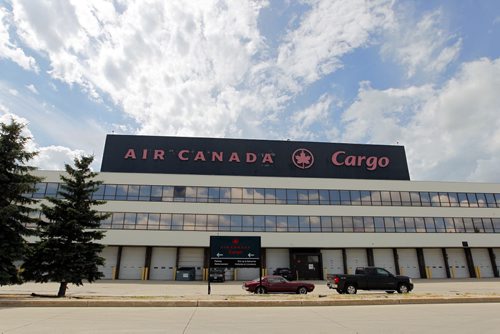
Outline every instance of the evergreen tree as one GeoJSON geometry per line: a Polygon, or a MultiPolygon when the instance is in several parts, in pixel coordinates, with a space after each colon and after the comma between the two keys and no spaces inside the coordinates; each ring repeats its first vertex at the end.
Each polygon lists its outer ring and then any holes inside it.
{"type": "Polygon", "coordinates": [[[104,276],[98,269],[98,265],[103,265],[104,259],[98,255],[105,246],[94,242],[103,238],[105,232],[98,230],[101,221],[109,216],[95,210],[95,206],[106,203],[102,201],[93,200],[92,195],[103,182],[94,180],[96,174],[89,169],[93,159],[92,155],[74,159],[74,168],[66,164],[65,168],[67,175],[61,175],[62,184],[57,198],[46,198],[51,205],[42,204],[42,211],[46,218],[38,223],[39,240],[33,246],[32,252],[24,264],[24,278],[42,283],[51,281],[60,283],[58,297],[64,297],[68,283],[83,285],[84,278],[91,282],[104,276]]]}
{"type": "Polygon", "coordinates": [[[42,180],[30,174],[35,168],[26,165],[37,153],[26,151],[27,141],[31,138],[21,135],[25,125],[12,120],[10,124],[1,123],[0,142],[0,285],[15,284],[21,283],[15,263],[17,261],[22,261],[27,248],[27,244],[24,237],[33,234],[34,230],[30,230],[25,226],[35,223],[36,219],[28,217],[30,213],[36,210],[30,206],[36,202],[25,195],[34,192],[36,183],[42,180]]]}

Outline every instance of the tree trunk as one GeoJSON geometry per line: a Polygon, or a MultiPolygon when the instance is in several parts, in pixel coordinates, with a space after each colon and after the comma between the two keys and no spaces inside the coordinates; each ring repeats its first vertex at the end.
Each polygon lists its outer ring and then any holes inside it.
{"type": "Polygon", "coordinates": [[[67,284],[69,283],[65,282],[60,282],[60,286],[59,288],[58,295],[56,296],[61,297],[65,297],[65,295],[67,288],[67,284]]]}

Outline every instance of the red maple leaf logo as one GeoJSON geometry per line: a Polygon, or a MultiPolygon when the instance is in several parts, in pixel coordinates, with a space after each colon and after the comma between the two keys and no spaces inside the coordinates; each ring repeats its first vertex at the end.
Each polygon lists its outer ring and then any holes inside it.
{"type": "Polygon", "coordinates": [[[301,148],[301,149],[294,150],[296,151],[292,154],[292,160],[295,166],[301,169],[305,169],[309,168],[313,165],[314,161],[314,157],[313,155],[309,150],[301,148]]]}
{"type": "Polygon", "coordinates": [[[233,239],[232,242],[234,244],[238,244],[239,243],[239,239],[233,239]]]}
{"type": "Polygon", "coordinates": [[[308,165],[310,162],[311,158],[312,157],[305,154],[304,151],[300,151],[302,152],[298,155],[295,155],[296,162],[299,164],[304,165],[308,165]]]}

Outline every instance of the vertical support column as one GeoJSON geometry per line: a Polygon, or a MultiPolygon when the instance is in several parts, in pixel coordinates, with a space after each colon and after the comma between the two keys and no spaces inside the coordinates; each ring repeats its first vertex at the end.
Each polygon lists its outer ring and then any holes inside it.
{"type": "Polygon", "coordinates": [[[203,267],[203,271],[202,280],[209,280],[210,268],[209,262],[210,260],[210,248],[208,247],[206,248],[204,248],[204,254],[203,267]]]}
{"type": "Polygon", "coordinates": [[[122,250],[123,246],[118,246],[117,259],[116,264],[115,277],[112,279],[119,279],[120,273],[121,260],[122,254],[122,250]]]}
{"type": "Polygon", "coordinates": [[[417,254],[417,258],[419,267],[420,277],[423,278],[428,278],[426,270],[425,258],[423,253],[423,249],[421,248],[417,248],[416,250],[417,254]]]}
{"type": "Polygon", "coordinates": [[[144,280],[149,280],[150,276],[150,271],[152,255],[152,248],[151,246],[147,246],[146,248],[145,261],[144,267],[145,271],[144,276],[144,280]]]}
{"type": "Polygon", "coordinates": [[[448,256],[446,250],[446,248],[442,248],[442,254],[444,261],[445,268],[446,272],[447,278],[451,278],[450,266],[449,265],[448,256]]]}
{"type": "Polygon", "coordinates": [[[393,248],[393,254],[395,267],[396,275],[401,275],[400,268],[399,260],[399,256],[396,248],[393,248]]]}
{"type": "Polygon", "coordinates": [[[477,273],[476,275],[475,267],[471,251],[469,247],[464,247],[464,250],[468,268],[469,272],[471,278],[477,278],[477,273]]]}
{"type": "Polygon", "coordinates": [[[493,248],[488,248],[489,258],[490,256],[490,261],[492,266],[494,277],[499,277],[499,272],[496,263],[496,256],[493,250],[493,248]]]}
{"type": "Polygon", "coordinates": [[[347,259],[346,253],[346,249],[344,248],[342,248],[342,258],[343,262],[344,274],[348,274],[347,259]]]}
{"type": "Polygon", "coordinates": [[[367,248],[366,250],[367,256],[368,266],[374,266],[374,256],[373,249],[371,248],[367,248]]]}

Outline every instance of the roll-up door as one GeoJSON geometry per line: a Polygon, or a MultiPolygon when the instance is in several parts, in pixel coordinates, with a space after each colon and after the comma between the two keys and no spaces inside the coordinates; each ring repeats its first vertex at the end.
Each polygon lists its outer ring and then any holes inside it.
{"type": "Polygon", "coordinates": [[[424,256],[428,278],[447,278],[445,264],[443,256],[441,249],[423,249],[424,256]]]}
{"type": "Polygon", "coordinates": [[[157,247],[153,247],[152,252],[150,272],[150,280],[174,280],[174,271],[176,260],[176,248],[157,247]]]}
{"type": "Polygon", "coordinates": [[[368,263],[366,249],[362,248],[364,249],[346,249],[347,266],[347,270],[348,270],[347,274],[354,274],[357,267],[363,267],[368,266],[368,263]]]}
{"type": "Polygon", "coordinates": [[[493,270],[491,265],[491,261],[489,256],[488,249],[484,248],[472,248],[471,250],[476,272],[477,277],[480,278],[494,277],[493,270]]]}
{"type": "Polygon", "coordinates": [[[143,276],[143,272],[145,261],[146,247],[123,247],[122,252],[119,277],[121,279],[141,280],[143,276]]]}
{"type": "Polygon", "coordinates": [[[396,271],[394,261],[394,254],[392,249],[373,249],[374,260],[374,264],[376,267],[380,267],[384,268],[390,272],[395,275],[396,271]]]}
{"type": "Polygon", "coordinates": [[[464,249],[460,248],[451,248],[446,250],[448,257],[448,262],[450,269],[450,274],[452,278],[466,278],[470,277],[464,249]]]}
{"type": "Polygon", "coordinates": [[[342,254],[342,249],[321,249],[323,265],[323,273],[326,277],[327,274],[344,274],[344,270],[342,254]]]}
{"type": "Polygon", "coordinates": [[[116,267],[118,251],[118,247],[114,246],[109,246],[111,247],[105,247],[100,255],[100,256],[104,258],[104,265],[98,267],[99,269],[104,275],[103,279],[113,279],[113,274],[114,270],[112,270],[116,267]]]}
{"type": "Polygon", "coordinates": [[[273,274],[273,271],[278,268],[290,268],[290,257],[288,249],[266,249],[266,262],[267,274],[273,274]]]}
{"type": "Polygon", "coordinates": [[[204,248],[179,248],[179,263],[178,268],[187,267],[196,267],[196,280],[202,280],[202,274],[204,259],[204,248]]]}
{"type": "Polygon", "coordinates": [[[400,269],[400,274],[414,278],[420,278],[420,274],[417,255],[416,249],[410,249],[405,248],[403,249],[397,249],[398,256],[400,269]]]}
{"type": "Polygon", "coordinates": [[[236,271],[236,280],[241,281],[253,280],[259,277],[259,274],[260,268],[237,268],[236,271]]]}

